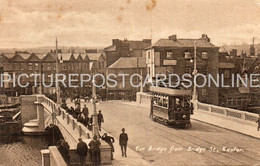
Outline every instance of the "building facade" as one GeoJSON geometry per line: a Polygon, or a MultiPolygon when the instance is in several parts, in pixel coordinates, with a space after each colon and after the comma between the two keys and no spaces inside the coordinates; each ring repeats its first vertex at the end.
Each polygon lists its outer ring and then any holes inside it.
{"type": "MultiPolygon", "coordinates": [[[[170,74],[176,74],[180,76],[186,73],[192,74],[194,67],[194,49],[196,46],[196,53],[197,57],[196,59],[198,72],[205,75],[210,74],[216,79],[218,72],[218,61],[219,47],[217,47],[211,43],[207,35],[203,34],[201,38],[197,39],[178,39],[176,35],[169,36],[168,39],[161,39],[151,46],[146,49],[146,56],[147,72],[150,76],[150,81],[158,74],[164,74],[168,76],[170,74]]],[[[214,84],[210,87],[206,86],[202,88],[197,88],[199,101],[218,105],[218,89],[214,84]]],[[[198,79],[197,83],[201,85],[201,79],[198,79]]]]}

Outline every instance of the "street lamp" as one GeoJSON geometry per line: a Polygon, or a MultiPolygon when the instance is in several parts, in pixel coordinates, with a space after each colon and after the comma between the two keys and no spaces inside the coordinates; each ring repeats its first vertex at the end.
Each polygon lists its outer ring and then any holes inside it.
{"type": "Polygon", "coordinates": [[[99,141],[99,138],[100,140],[98,125],[97,112],[96,108],[96,104],[98,100],[97,101],[96,90],[94,76],[95,71],[94,73],[93,71],[92,77],[93,81],[92,79],[92,96],[93,112],[93,125],[92,132],[93,130],[93,135],[96,135],[99,141]]]}
{"type": "MultiPolygon", "coordinates": [[[[194,76],[194,81],[195,79],[195,77],[198,71],[197,70],[197,52],[196,48],[197,50],[196,45],[196,41],[194,41],[194,69],[192,73],[194,76]]],[[[193,90],[192,101],[194,105],[196,105],[195,102],[197,102],[197,89],[195,83],[195,80],[193,85],[193,90]]],[[[193,62],[192,58],[190,61],[191,62],[193,62]]]]}

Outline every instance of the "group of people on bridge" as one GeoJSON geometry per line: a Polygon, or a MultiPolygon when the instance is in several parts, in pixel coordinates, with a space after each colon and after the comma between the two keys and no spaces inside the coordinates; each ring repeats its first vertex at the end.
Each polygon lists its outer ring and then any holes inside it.
{"type": "MultiPolygon", "coordinates": [[[[66,112],[73,116],[78,121],[80,122],[86,127],[90,130],[92,130],[93,122],[93,115],[90,116],[92,117],[89,117],[89,111],[87,106],[86,108],[86,103],[84,106],[82,110],[80,110],[80,105],[76,105],[76,108],[75,108],[72,106],[69,108],[66,103],[63,103],[61,106],[62,108],[66,110],[66,112]]],[[[97,120],[99,129],[101,132],[101,124],[104,123],[104,118],[102,112],[101,114],[101,110],[100,109],[97,115],[97,120]]]]}

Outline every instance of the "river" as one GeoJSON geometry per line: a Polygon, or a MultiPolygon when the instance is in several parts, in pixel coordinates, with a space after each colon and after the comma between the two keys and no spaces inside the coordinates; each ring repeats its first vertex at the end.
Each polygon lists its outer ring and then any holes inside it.
{"type": "Polygon", "coordinates": [[[41,155],[40,151],[47,148],[47,143],[45,137],[47,136],[16,136],[6,137],[4,138],[0,136],[0,166],[40,166],[41,164],[41,155]]]}

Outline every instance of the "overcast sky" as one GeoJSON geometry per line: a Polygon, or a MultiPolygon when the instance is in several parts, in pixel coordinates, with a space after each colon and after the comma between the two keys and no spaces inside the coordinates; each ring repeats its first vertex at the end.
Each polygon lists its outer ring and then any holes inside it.
{"type": "Polygon", "coordinates": [[[251,43],[253,36],[257,37],[256,42],[260,44],[260,0],[22,0],[18,1],[10,0],[0,0],[0,48],[51,46],[55,44],[55,38],[58,37],[59,45],[72,46],[107,46],[111,44],[111,39],[115,38],[133,40],[139,40],[152,37],[152,41],[155,42],[160,38],[167,38],[169,35],[176,34],[178,38],[199,38],[202,33],[206,33],[210,37],[213,44],[220,45],[224,43],[229,44],[239,44],[243,42],[251,43]]]}

